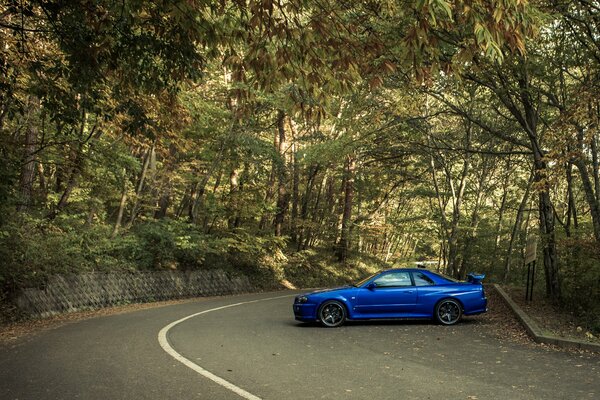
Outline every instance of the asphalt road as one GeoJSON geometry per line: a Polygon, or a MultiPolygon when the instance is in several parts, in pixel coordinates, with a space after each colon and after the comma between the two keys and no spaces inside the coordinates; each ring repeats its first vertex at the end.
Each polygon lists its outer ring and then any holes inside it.
{"type": "Polygon", "coordinates": [[[66,325],[0,346],[0,399],[241,399],[240,395],[197,372],[207,371],[255,398],[266,399],[528,399],[600,399],[600,356],[556,351],[500,339],[483,317],[472,317],[453,327],[446,327],[423,321],[372,322],[352,323],[336,329],[300,324],[293,320],[291,305],[293,292],[285,292],[199,300],[194,302],[90,319],[66,325]],[[158,340],[162,330],[167,345],[174,354],[168,354],[158,340]],[[170,323],[198,314],[167,328],[170,323]]]}

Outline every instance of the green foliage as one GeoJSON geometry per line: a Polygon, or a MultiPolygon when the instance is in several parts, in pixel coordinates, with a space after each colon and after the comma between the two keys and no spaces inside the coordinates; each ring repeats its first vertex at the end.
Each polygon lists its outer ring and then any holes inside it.
{"type": "Polygon", "coordinates": [[[363,254],[352,254],[344,267],[340,267],[339,263],[335,255],[326,249],[312,249],[291,254],[286,264],[284,272],[284,278],[299,288],[308,288],[327,287],[345,285],[356,282],[370,274],[391,266],[384,263],[380,260],[363,254]]]}
{"type": "MultiPolygon", "coordinates": [[[[137,270],[218,268],[247,273],[250,277],[271,274],[281,267],[283,239],[274,237],[257,238],[242,231],[222,237],[207,235],[197,228],[185,222],[169,220],[150,221],[136,225],[134,230],[110,240],[110,230],[108,226],[84,227],[79,222],[80,218],[61,218],[51,225],[46,220],[26,219],[15,221],[5,225],[0,235],[0,256],[3,260],[0,270],[0,283],[4,293],[14,295],[22,287],[42,287],[49,276],[56,274],[68,274],[95,271],[108,272],[137,270]]],[[[268,280],[262,276],[259,281],[266,285],[268,280]]],[[[272,285],[275,280],[271,279],[268,283],[272,285]]]]}
{"type": "Polygon", "coordinates": [[[564,307],[577,315],[583,317],[584,321],[590,329],[595,333],[600,333],[600,251],[596,244],[593,240],[579,239],[565,239],[563,243],[568,250],[561,256],[562,274],[562,281],[564,297],[564,307]]]}
{"type": "MultiPolygon", "coordinates": [[[[533,2],[439,0],[367,2],[310,1],[282,2],[251,0],[247,2],[74,0],[69,2],[10,2],[2,11],[0,62],[0,260],[0,286],[10,295],[27,286],[42,286],[49,274],[94,271],[218,268],[247,275],[267,289],[286,279],[298,286],[320,286],[346,283],[387,265],[405,265],[419,259],[438,260],[458,276],[470,271],[487,272],[489,280],[522,281],[522,249],[527,236],[540,229],[535,202],[541,188],[549,191],[559,233],[584,239],[596,231],[590,211],[597,193],[598,117],[598,28],[585,3],[551,9],[552,18],[542,18],[533,2]],[[529,182],[533,148],[542,148],[544,167],[532,189],[529,182]],[[351,257],[337,264],[332,253],[343,241],[351,257]],[[567,180],[565,167],[579,163],[567,180]],[[276,237],[273,220],[283,215],[276,237]],[[531,101],[526,117],[517,115],[531,101]]],[[[591,315],[599,302],[597,257],[588,250],[599,242],[559,241],[558,249],[565,303],[591,315]]]]}
{"type": "Polygon", "coordinates": [[[0,146],[0,229],[4,225],[7,215],[9,215],[12,204],[11,205],[13,198],[12,193],[15,183],[18,179],[16,171],[13,163],[9,163],[7,152],[3,151],[0,146]]]}
{"type": "Polygon", "coordinates": [[[59,273],[72,273],[92,270],[92,262],[85,257],[86,250],[93,242],[88,241],[89,237],[68,227],[64,229],[44,223],[44,221],[26,218],[8,223],[3,227],[10,235],[0,237],[0,256],[3,260],[0,273],[0,280],[5,292],[14,294],[21,287],[43,285],[48,276],[59,273]]]}

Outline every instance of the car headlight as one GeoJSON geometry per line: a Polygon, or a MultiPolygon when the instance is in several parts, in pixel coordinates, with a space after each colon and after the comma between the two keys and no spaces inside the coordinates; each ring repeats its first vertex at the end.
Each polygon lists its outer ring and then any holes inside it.
{"type": "Polygon", "coordinates": [[[302,304],[308,302],[308,297],[306,296],[298,296],[296,299],[296,303],[298,303],[302,304]]]}

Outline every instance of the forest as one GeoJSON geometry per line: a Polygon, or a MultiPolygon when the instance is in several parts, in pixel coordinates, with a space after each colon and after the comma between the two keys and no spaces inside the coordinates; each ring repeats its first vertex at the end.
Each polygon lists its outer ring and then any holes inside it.
{"type": "Polygon", "coordinates": [[[312,287],[339,278],[355,278],[369,269],[429,262],[458,279],[473,271],[487,273],[487,281],[523,284],[526,272],[523,262],[526,240],[538,240],[539,285],[548,298],[583,315],[593,330],[600,332],[600,169],[598,160],[600,103],[600,3],[595,0],[397,0],[368,1],[306,0],[69,0],[5,0],[0,9],[0,301],[9,301],[21,287],[42,286],[50,274],[107,271],[224,268],[312,287]]]}

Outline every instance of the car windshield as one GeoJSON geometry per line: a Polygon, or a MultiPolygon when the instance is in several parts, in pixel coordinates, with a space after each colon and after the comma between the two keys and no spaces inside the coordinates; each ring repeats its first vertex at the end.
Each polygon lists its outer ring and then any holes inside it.
{"type": "Polygon", "coordinates": [[[431,273],[438,276],[443,279],[453,282],[461,282],[461,281],[443,274],[437,272],[429,271],[431,273]]]}
{"type": "Polygon", "coordinates": [[[365,284],[365,283],[376,275],[380,273],[378,272],[373,274],[372,274],[361,280],[353,284],[352,285],[352,286],[357,287],[359,287],[365,284]]]}

